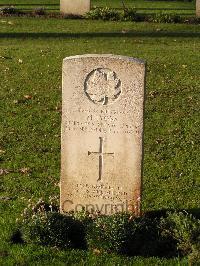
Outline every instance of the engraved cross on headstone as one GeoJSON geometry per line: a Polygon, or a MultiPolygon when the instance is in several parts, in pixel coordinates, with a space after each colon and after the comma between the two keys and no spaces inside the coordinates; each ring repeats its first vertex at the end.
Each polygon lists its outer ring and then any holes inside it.
{"type": "Polygon", "coordinates": [[[99,155],[99,177],[97,181],[101,181],[103,172],[103,159],[105,155],[110,155],[114,156],[114,153],[105,153],[103,150],[103,140],[105,140],[101,137],[99,137],[100,141],[99,152],[92,152],[88,151],[88,155],[95,154],[99,155]]]}

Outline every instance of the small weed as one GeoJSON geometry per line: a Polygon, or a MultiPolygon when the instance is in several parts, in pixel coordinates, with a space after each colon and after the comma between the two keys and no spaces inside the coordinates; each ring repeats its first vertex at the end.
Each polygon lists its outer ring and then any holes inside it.
{"type": "Polygon", "coordinates": [[[182,20],[180,16],[175,14],[170,14],[156,13],[156,14],[149,16],[148,20],[151,22],[162,23],[180,23],[182,20]]]}
{"type": "Polygon", "coordinates": [[[85,16],[86,18],[91,19],[100,19],[104,20],[115,21],[120,20],[120,13],[117,11],[113,9],[106,7],[104,8],[95,8],[95,9],[88,12],[85,16]]]}

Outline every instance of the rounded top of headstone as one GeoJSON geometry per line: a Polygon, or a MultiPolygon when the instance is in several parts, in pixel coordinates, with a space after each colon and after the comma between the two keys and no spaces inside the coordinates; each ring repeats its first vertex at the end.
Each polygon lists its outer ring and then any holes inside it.
{"type": "Polygon", "coordinates": [[[80,55],[70,56],[63,59],[63,63],[64,62],[68,60],[78,59],[91,58],[104,58],[115,59],[124,60],[137,63],[138,64],[140,64],[145,65],[146,63],[145,61],[140,59],[127,56],[118,55],[108,54],[83,54],[85,55],[80,55]]]}

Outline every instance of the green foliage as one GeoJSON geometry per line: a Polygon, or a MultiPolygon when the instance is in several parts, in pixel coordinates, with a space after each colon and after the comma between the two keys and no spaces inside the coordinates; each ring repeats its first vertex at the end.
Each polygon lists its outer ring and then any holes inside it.
{"type": "MultiPolygon", "coordinates": [[[[44,16],[47,18],[59,18],[76,19],[80,19],[85,18],[94,20],[115,21],[128,21],[141,22],[143,21],[159,23],[184,23],[199,24],[199,20],[200,19],[188,14],[182,14],[175,8],[173,13],[169,13],[168,9],[163,8],[164,12],[160,12],[160,8],[155,8],[152,14],[152,8],[150,9],[151,13],[147,12],[141,12],[140,8],[136,2],[133,8],[131,3],[127,6],[124,1],[120,1],[122,4],[118,3],[117,8],[111,5],[112,6],[99,7],[94,5],[94,8],[85,15],[84,16],[71,14],[60,14],[60,12],[56,11],[50,7],[46,7],[49,4],[45,4],[45,7],[32,7],[34,9],[27,9],[23,10],[24,5],[22,5],[21,11],[12,6],[8,6],[0,8],[0,14],[5,16],[10,15],[15,15],[32,16],[30,17],[37,16],[44,16]]],[[[142,1],[140,4],[143,6],[142,1]]],[[[173,11],[173,8],[169,9],[173,11]]]]}
{"type": "MultiPolygon", "coordinates": [[[[133,221],[130,216],[131,215],[125,214],[117,214],[115,215],[98,217],[94,222],[91,227],[88,231],[88,246],[92,249],[104,250],[108,252],[115,252],[121,254],[131,254],[133,248],[134,250],[133,240],[137,238],[136,234],[140,231],[141,225],[140,223],[137,223],[135,219],[133,221]]],[[[136,240],[135,242],[139,247],[142,241],[141,239],[138,244],[136,240]]]]}
{"type": "Polygon", "coordinates": [[[179,251],[181,255],[187,255],[191,254],[191,257],[196,257],[200,255],[200,220],[195,218],[190,214],[181,212],[176,212],[174,213],[169,213],[166,219],[162,218],[161,221],[160,225],[162,229],[162,234],[166,236],[171,236],[177,243],[177,248],[179,251]]]}
{"type": "Polygon", "coordinates": [[[172,257],[178,255],[178,251],[180,256],[190,255],[191,260],[198,259],[199,255],[200,239],[200,220],[191,215],[182,213],[169,213],[166,217],[156,218],[150,218],[146,217],[134,218],[127,214],[117,214],[110,216],[101,216],[94,220],[87,235],[88,246],[92,249],[103,250],[107,252],[115,252],[118,254],[123,254],[131,256],[146,256],[172,257]]]}
{"type": "Polygon", "coordinates": [[[63,249],[64,248],[85,248],[85,234],[84,227],[82,223],[71,216],[63,215],[56,211],[53,211],[53,206],[40,201],[40,202],[30,209],[25,209],[23,215],[22,214],[23,219],[21,225],[22,238],[25,242],[56,247],[63,249]]]}
{"type": "Polygon", "coordinates": [[[88,12],[85,16],[86,18],[91,19],[96,19],[107,20],[116,21],[120,20],[125,21],[140,21],[144,20],[144,15],[143,17],[140,13],[139,15],[134,8],[123,8],[125,9],[121,12],[108,7],[104,7],[106,8],[96,8],[88,12]]]}
{"type": "Polygon", "coordinates": [[[82,210],[83,211],[75,212],[71,212],[67,214],[73,217],[84,224],[85,228],[89,228],[87,227],[90,226],[90,225],[97,216],[96,214],[89,213],[88,211],[82,210]]]}
{"type": "Polygon", "coordinates": [[[19,12],[14,6],[7,6],[0,8],[0,14],[3,15],[7,15],[10,14],[8,15],[17,14],[19,12]]]}
{"type": "Polygon", "coordinates": [[[88,12],[87,13],[85,16],[86,18],[91,19],[99,19],[113,21],[120,20],[120,13],[117,11],[111,8],[105,7],[103,8],[95,8],[95,9],[88,12]]]}
{"type": "Polygon", "coordinates": [[[97,250],[100,252],[105,252],[131,256],[148,256],[171,257],[179,255],[184,256],[189,255],[191,261],[199,260],[200,234],[200,221],[191,215],[182,212],[178,213],[168,213],[167,217],[156,218],[144,216],[142,217],[134,217],[127,213],[115,214],[110,216],[96,215],[86,212],[73,212],[65,214],[60,214],[51,204],[47,204],[40,200],[35,206],[32,205],[25,209],[22,216],[21,229],[14,232],[11,238],[12,242],[21,243],[21,238],[27,243],[39,244],[45,246],[51,246],[63,249],[74,248],[79,248],[86,249],[87,246],[90,250],[97,250]]]}
{"type": "Polygon", "coordinates": [[[102,8],[98,8],[93,9],[87,13],[84,17],[88,19],[109,21],[120,21],[118,20],[125,21],[131,21],[140,22],[144,21],[158,23],[193,23],[198,24],[199,19],[197,18],[189,17],[191,18],[182,17],[179,15],[172,13],[173,14],[167,13],[157,13],[149,15],[147,14],[142,14],[138,12],[135,8],[124,8],[123,11],[116,10],[108,7],[102,8]]]}
{"type": "Polygon", "coordinates": [[[141,14],[137,13],[136,9],[134,8],[128,8],[124,9],[122,17],[122,20],[127,21],[133,21],[137,22],[146,20],[145,19],[145,16],[141,14]]]}
{"type": "Polygon", "coordinates": [[[155,13],[157,14],[154,14],[150,16],[149,16],[148,20],[151,22],[162,23],[179,23],[184,20],[178,15],[174,14],[173,14],[155,13]]]}
{"type": "Polygon", "coordinates": [[[118,254],[122,254],[132,256],[164,256],[168,257],[176,255],[176,250],[175,243],[171,237],[167,237],[161,235],[159,231],[159,219],[155,219],[144,217],[136,218],[132,217],[128,214],[117,214],[110,216],[103,216],[96,218],[88,231],[87,238],[88,244],[91,249],[103,250],[107,252],[115,252],[118,254]]]}

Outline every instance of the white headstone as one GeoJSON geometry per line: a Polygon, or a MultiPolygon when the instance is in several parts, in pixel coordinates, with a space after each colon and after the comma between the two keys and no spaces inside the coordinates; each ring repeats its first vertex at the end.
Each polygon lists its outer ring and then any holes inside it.
{"type": "Polygon", "coordinates": [[[130,211],[139,214],[141,197],[141,185],[143,150],[143,121],[144,99],[145,77],[145,63],[140,60],[124,56],[104,55],[84,55],[64,58],[63,65],[62,118],[62,140],[61,147],[62,151],[61,158],[62,162],[61,171],[61,209],[63,212],[72,210],[79,211],[84,208],[89,211],[93,210],[105,214],[110,214],[122,211],[130,211]]]}
{"type": "Polygon", "coordinates": [[[90,11],[91,5],[91,1],[89,0],[60,0],[60,9],[61,13],[66,14],[80,15],[84,15],[86,13],[90,11]]]}

